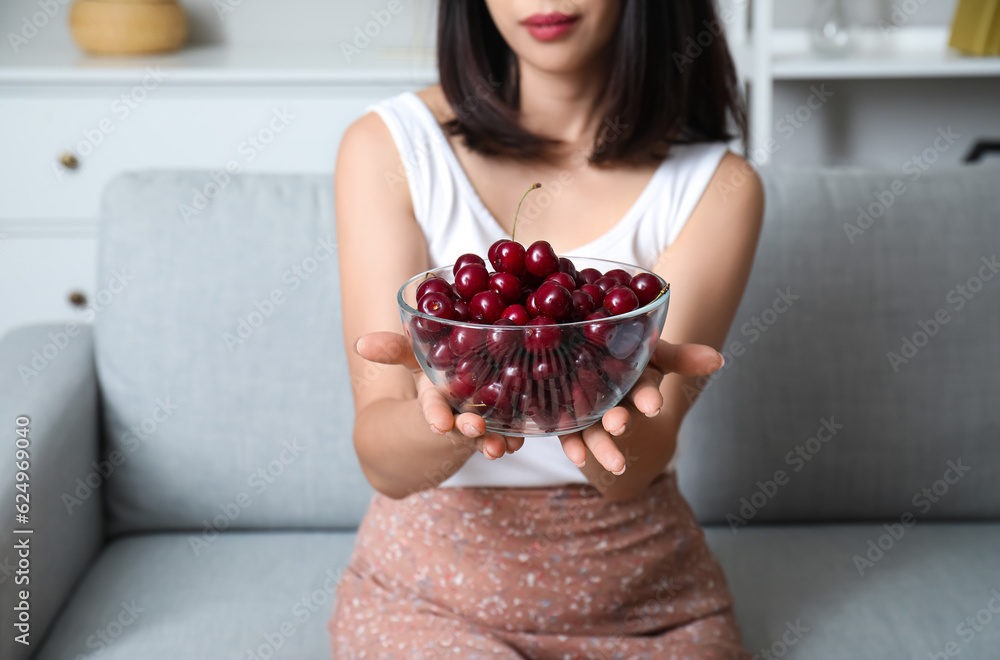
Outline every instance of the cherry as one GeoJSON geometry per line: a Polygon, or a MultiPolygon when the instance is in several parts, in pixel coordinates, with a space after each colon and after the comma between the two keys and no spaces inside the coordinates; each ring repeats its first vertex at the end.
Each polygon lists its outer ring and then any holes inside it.
{"type": "Polygon", "coordinates": [[[661,289],[660,279],[656,276],[650,273],[641,273],[633,277],[629,285],[633,292],[636,294],[640,308],[649,304],[658,297],[661,289]]]}
{"type": "Polygon", "coordinates": [[[574,310],[579,317],[583,318],[593,312],[596,307],[596,303],[594,302],[593,297],[587,292],[579,289],[572,292],[572,300],[574,310]]]}
{"type": "Polygon", "coordinates": [[[501,416],[504,416],[513,413],[513,405],[510,394],[504,387],[500,380],[492,380],[480,388],[476,395],[476,401],[490,408],[501,416]]]}
{"type": "Polygon", "coordinates": [[[444,370],[449,368],[456,363],[456,357],[449,345],[449,342],[439,341],[427,354],[427,361],[433,368],[444,370]]]}
{"type": "Polygon", "coordinates": [[[645,331],[645,325],[642,320],[628,320],[619,323],[611,334],[608,339],[608,350],[611,355],[617,358],[624,358],[632,354],[640,345],[644,339],[645,331]]]}
{"type": "Polygon", "coordinates": [[[536,293],[532,292],[531,294],[527,296],[525,307],[528,312],[532,317],[536,317],[540,315],[540,312],[537,306],[537,302],[536,293]]]}
{"type": "Polygon", "coordinates": [[[563,272],[557,272],[549,275],[545,280],[547,282],[553,281],[561,285],[569,291],[574,291],[577,287],[576,282],[574,278],[568,274],[563,272]]]}
{"type": "Polygon", "coordinates": [[[475,294],[469,304],[470,314],[474,321],[488,325],[492,324],[500,318],[502,313],[506,306],[502,297],[494,291],[486,290],[475,294]]]}
{"type": "Polygon", "coordinates": [[[621,286],[629,286],[632,276],[623,269],[611,269],[603,276],[609,277],[617,281],[621,286]]]}
{"type": "MultiPolygon", "coordinates": [[[[429,316],[446,320],[454,320],[456,314],[450,297],[443,293],[435,291],[431,291],[426,293],[420,300],[418,304],[418,311],[429,316]]],[[[442,330],[446,327],[442,324],[424,319],[425,323],[423,324],[426,329],[433,332],[442,330]]]]}
{"type": "Polygon", "coordinates": [[[463,357],[479,349],[485,345],[486,335],[484,329],[470,326],[459,326],[452,329],[448,339],[449,345],[453,353],[457,356],[463,357]]]}
{"type": "Polygon", "coordinates": [[[512,327],[516,325],[508,319],[501,318],[496,321],[491,328],[487,329],[485,335],[485,342],[490,355],[495,359],[499,361],[507,360],[513,355],[517,348],[519,336],[517,332],[506,329],[504,327],[512,327]]]}
{"type": "Polygon", "coordinates": [[[530,321],[525,328],[523,344],[526,350],[537,355],[547,351],[552,351],[558,348],[562,337],[562,332],[555,324],[555,320],[549,317],[537,316],[530,321]]]}
{"type": "Polygon", "coordinates": [[[522,293],[520,280],[513,274],[506,272],[497,272],[490,276],[489,283],[489,288],[502,296],[507,305],[511,305],[517,303],[520,299],[522,293]]]}
{"type": "Polygon", "coordinates": [[[534,380],[543,380],[560,377],[567,373],[567,366],[564,360],[560,356],[553,352],[546,352],[535,357],[531,370],[531,375],[534,380]]]}
{"type": "Polygon", "coordinates": [[[496,252],[496,261],[491,261],[498,272],[503,272],[515,275],[520,275],[524,270],[526,249],[519,243],[512,240],[502,242],[496,252]]]}
{"type": "Polygon", "coordinates": [[[531,317],[524,305],[516,304],[507,307],[502,314],[502,318],[512,321],[515,325],[522,326],[526,325],[531,319],[531,317]]]}
{"type": "Polygon", "coordinates": [[[490,263],[494,265],[494,268],[496,268],[496,252],[500,245],[506,242],[509,239],[503,238],[498,240],[492,244],[488,251],[488,259],[490,263]]]}
{"type": "Polygon", "coordinates": [[[475,354],[472,354],[459,359],[455,367],[455,378],[461,380],[474,386],[484,382],[487,377],[491,374],[492,368],[487,360],[475,354]]]}
{"type": "Polygon", "coordinates": [[[432,292],[442,293],[450,298],[453,293],[451,286],[443,279],[435,275],[428,277],[418,286],[416,294],[417,300],[420,301],[427,293],[432,292]]]}
{"type": "Polygon", "coordinates": [[[559,266],[559,261],[557,256],[551,245],[546,241],[537,241],[527,248],[525,255],[525,267],[529,273],[538,277],[543,278],[558,270],[559,266]]]}
{"type": "Polygon", "coordinates": [[[603,294],[605,294],[612,288],[619,285],[616,279],[604,276],[603,276],[595,281],[594,285],[598,287],[602,292],[601,298],[603,299],[603,294]]]}
{"type": "Polygon", "coordinates": [[[468,303],[460,299],[458,299],[453,302],[453,307],[455,314],[455,321],[468,322],[471,320],[468,303]]]}
{"type": "Polygon", "coordinates": [[[629,288],[619,285],[606,292],[603,303],[604,308],[611,316],[615,316],[628,313],[638,308],[639,305],[637,295],[629,288]]]}
{"type": "Polygon", "coordinates": [[[614,328],[614,324],[606,321],[608,314],[603,310],[598,310],[589,315],[584,319],[587,321],[592,321],[584,326],[584,334],[586,341],[600,348],[606,348],[609,335],[614,328]]]}
{"type": "Polygon", "coordinates": [[[578,275],[578,279],[582,279],[584,284],[592,284],[602,277],[602,273],[596,269],[592,268],[586,268],[579,271],[578,275]]]}
{"type": "Polygon", "coordinates": [[[448,383],[448,392],[453,399],[461,401],[467,399],[473,395],[476,389],[474,384],[461,379],[456,376],[451,379],[448,383]]]}
{"type": "Polygon", "coordinates": [[[455,289],[462,299],[467,301],[471,301],[475,295],[489,288],[490,280],[489,274],[485,266],[477,264],[472,264],[463,267],[458,271],[455,277],[455,289]]]}
{"type": "Polygon", "coordinates": [[[600,288],[593,284],[584,284],[578,290],[588,293],[594,302],[595,306],[599,306],[602,301],[603,301],[604,293],[600,288]]]}
{"type": "Polygon", "coordinates": [[[558,321],[566,318],[573,311],[573,300],[569,291],[559,284],[553,281],[547,281],[542,284],[534,294],[535,305],[542,316],[550,317],[558,321]]]}
{"type": "Polygon", "coordinates": [[[459,257],[453,267],[453,275],[457,275],[458,272],[463,266],[473,264],[485,267],[485,261],[477,255],[472,253],[467,253],[459,257]]]}
{"type": "Polygon", "coordinates": [[[559,272],[567,273],[575,282],[578,275],[578,272],[574,264],[571,259],[564,257],[559,257],[559,272]]]}
{"type": "Polygon", "coordinates": [[[501,367],[499,373],[499,380],[509,391],[516,394],[522,392],[527,388],[530,377],[524,361],[511,361],[501,367]]]}

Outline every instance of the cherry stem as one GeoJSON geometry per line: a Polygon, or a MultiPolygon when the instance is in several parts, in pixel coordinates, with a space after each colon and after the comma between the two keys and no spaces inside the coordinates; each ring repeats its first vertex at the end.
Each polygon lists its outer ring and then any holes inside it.
{"type": "Polygon", "coordinates": [[[670,284],[669,283],[661,289],[659,293],[653,301],[654,302],[664,295],[668,292],[670,288],[670,284]]]}
{"type": "Polygon", "coordinates": [[[514,223],[512,227],[511,240],[514,240],[515,237],[516,227],[518,216],[521,205],[526,197],[530,192],[534,190],[542,187],[542,183],[535,183],[525,192],[520,201],[517,208],[515,215],[514,223]]]}

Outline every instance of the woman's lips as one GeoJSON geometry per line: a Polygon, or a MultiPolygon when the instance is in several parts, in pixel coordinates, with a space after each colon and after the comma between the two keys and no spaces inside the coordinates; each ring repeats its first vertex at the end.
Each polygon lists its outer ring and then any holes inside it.
{"type": "Polygon", "coordinates": [[[573,28],[579,20],[579,16],[572,16],[559,13],[552,13],[548,14],[534,14],[521,22],[533,37],[541,41],[547,41],[555,39],[563,35],[573,28]]]}

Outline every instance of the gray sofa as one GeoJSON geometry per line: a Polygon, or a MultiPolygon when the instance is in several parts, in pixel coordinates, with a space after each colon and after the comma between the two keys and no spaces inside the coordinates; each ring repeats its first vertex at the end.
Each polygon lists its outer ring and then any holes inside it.
{"type": "MultiPolygon", "coordinates": [[[[180,212],[207,174],[154,172],[123,175],[106,190],[100,238],[98,305],[93,329],[55,325],[18,328],[0,342],[0,422],[11,439],[18,415],[30,417],[30,523],[14,521],[13,441],[2,452],[1,658],[253,659],[330,657],[327,622],[335,586],[372,491],[362,477],[350,441],[352,405],[342,349],[332,199],[328,177],[240,175],[187,220],[180,212]],[[30,529],[30,647],[12,640],[17,616],[15,529],[30,529]]],[[[1000,280],[993,272],[1000,249],[1000,167],[927,171],[918,181],[897,174],[765,170],[768,211],[754,273],[726,347],[727,367],[708,382],[682,433],[680,480],[728,574],[748,649],[764,658],[998,658],[1000,649],[1000,280]],[[893,202],[881,217],[858,217],[895,188],[893,202]]]]}

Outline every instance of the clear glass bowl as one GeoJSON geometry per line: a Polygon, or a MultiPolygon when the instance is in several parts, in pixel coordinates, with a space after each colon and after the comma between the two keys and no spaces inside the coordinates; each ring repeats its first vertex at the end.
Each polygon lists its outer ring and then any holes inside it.
{"type": "MultiPolygon", "coordinates": [[[[397,296],[402,325],[419,364],[431,381],[456,411],[477,413],[484,418],[488,430],[510,436],[532,436],[566,434],[595,424],[627,394],[646,366],[663,329],[669,303],[669,290],[651,303],[632,312],[600,320],[536,326],[488,325],[438,319],[416,310],[416,289],[430,275],[436,275],[453,284],[452,265],[425,272],[404,283],[397,296]]],[[[605,260],[573,257],[577,269],[594,268],[602,272],[619,268],[633,275],[649,271],[638,267],[605,260]]]]}

